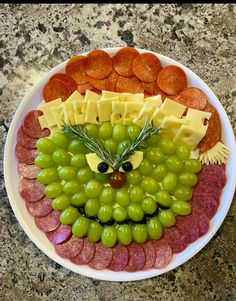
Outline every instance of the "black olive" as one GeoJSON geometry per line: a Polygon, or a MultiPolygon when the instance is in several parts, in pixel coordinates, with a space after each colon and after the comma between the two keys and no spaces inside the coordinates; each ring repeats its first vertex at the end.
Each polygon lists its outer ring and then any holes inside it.
{"type": "Polygon", "coordinates": [[[102,162],[100,163],[99,163],[97,168],[99,172],[104,173],[108,170],[109,167],[107,163],[106,162],[102,162]]]}
{"type": "Polygon", "coordinates": [[[133,167],[132,163],[128,161],[126,163],[125,161],[122,165],[122,169],[126,172],[128,172],[132,171],[133,167]]]}

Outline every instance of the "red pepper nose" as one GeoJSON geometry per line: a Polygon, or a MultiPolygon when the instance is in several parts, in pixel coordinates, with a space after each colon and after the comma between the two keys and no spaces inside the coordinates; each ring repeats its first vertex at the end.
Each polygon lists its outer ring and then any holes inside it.
{"type": "Polygon", "coordinates": [[[126,177],[124,173],[117,171],[115,171],[109,175],[108,181],[111,186],[111,187],[116,188],[120,188],[124,186],[126,182],[126,177]]]}

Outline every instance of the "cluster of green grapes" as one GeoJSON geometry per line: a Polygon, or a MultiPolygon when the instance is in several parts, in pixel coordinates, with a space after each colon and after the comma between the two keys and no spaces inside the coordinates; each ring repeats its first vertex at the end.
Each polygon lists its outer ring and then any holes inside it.
{"type": "MultiPolygon", "coordinates": [[[[195,174],[201,170],[201,164],[199,160],[189,159],[190,153],[189,149],[182,145],[177,145],[169,139],[161,136],[153,136],[146,142],[143,161],[138,168],[126,173],[126,185],[119,189],[112,188],[108,183],[108,175],[91,171],[84,155],[90,151],[73,135],[68,136],[60,132],[56,132],[49,138],[40,138],[36,144],[41,154],[35,158],[35,164],[42,169],[39,173],[37,178],[40,183],[45,184],[45,195],[53,199],[52,204],[53,209],[62,211],[60,216],[61,224],[72,224],[72,233],[76,236],[81,237],[87,235],[91,242],[96,242],[101,239],[103,244],[107,247],[113,246],[117,240],[126,245],[133,240],[139,243],[143,242],[149,237],[158,240],[162,235],[163,227],[169,227],[174,225],[176,221],[175,215],[188,215],[191,211],[191,206],[187,201],[191,199],[192,195],[191,187],[197,183],[197,178],[195,174]],[[84,214],[79,212],[82,207],[84,214]],[[108,222],[114,221],[113,226],[108,222]]],[[[121,152],[128,143],[139,135],[141,128],[135,125],[124,126],[119,124],[113,125],[107,121],[99,125],[87,124],[85,128],[89,136],[98,139],[102,139],[113,154],[121,152]]]]}

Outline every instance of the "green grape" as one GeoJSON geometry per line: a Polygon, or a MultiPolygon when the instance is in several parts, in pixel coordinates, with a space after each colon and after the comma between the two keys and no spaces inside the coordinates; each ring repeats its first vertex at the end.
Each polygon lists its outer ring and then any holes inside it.
{"type": "Polygon", "coordinates": [[[39,167],[40,168],[46,168],[53,167],[55,164],[52,158],[49,154],[41,154],[37,156],[34,161],[35,165],[39,167]]]}
{"type": "Polygon", "coordinates": [[[71,206],[69,206],[65,208],[61,213],[60,218],[60,222],[63,224],[71,224],[79,217],[79,213],[77,209],[71,206]]]}
{"type": "Polygon", "coordinates": [[[91,179],[85,186],[85,192],[86,196],[90,198],[94,198],[98,197],[98,196],[100,193],[102,189],[102,184],[98,181],[94,179],[91,179]]]}
{"type": "Polygon", "coordinates": [[[144,197],[144,198],[141,205],[144,212],[149,214],[153,214],[155,211],[157,207],[157,206],[156,202],[154,198],[150,196],[146,196],[148,197],[144,197]]]}
{"type": "Polygon", "coordinates": [[[125,140],[126,136],[126,129],[124,125],[120,124],[115,124],[113,127],[112,137],[115,141],[120,142],[125,140]]]}
{"type": "Polygon", "coordinates": [[[69,180],[71,181],[67,181],[63,186],[63,192],[68,195],[72,195],[76,193],[80,190],[80,183],[76,180],[69,180]]]}
{"type": "Polygon", "coordinates": [[[165,157],[162,151],[157,147],[151,147],[153,148],[149,148],[147,152],[147,159],[151,161],[152,163],[157,164],[162,163],[165,159],[165,157]]]}
{"type": "Polygon", "coordinates": [[[64,209],[69,206],[70,202],[70,198],[66,195],[64,194],[62,194],[60,195],[54,199],[53,199],[52,203],[52,207],[54,210],[58,210],[60,211],[64,209]]]}
{"type": "Polygon", "coordinates": [[[144,213],[142,208],[139,204],[133,203],[131,203],[127,208],[127,213],[130,219],[131,219],[135,221],[139,221],[143,219],[144,213]]]}
{"type": "Polygon", "coordinates": [[[171,172],[178,173],[182,171],[183,169],[183,164],[181,160],[176,156],[171,156],[167,158],[165,162],[166,166],[171,172]]]}
{"type": "Polygon", "coordinates": [[[59,169],[58,174],[60,178],[61,179],[66,181],[71,180],[76,178],[76,168],[72,166],[64,166],[59,169]]]}
{"type": "Polygon", "coordinates": [[[132,240],[132,234],[131,227],[127,224],[122,224],[124,225],[119,225],[117,228],[117,236],[118,240],[121,244],[126,245],[130,244],[132,240]]]}
{"type": "Polygon", "coordinates": [[[133,170],[130,172],[126,173],[126,178],[128,182],[128,183],[133,185],[138,184],[141,180],[141,176],[138,170],[133,170]]]}
{"type": "Polygon", "coordinates": [[[174,154],[176,150],[176,146],[174,142],[171,140],[166,138],[162,138],[164,139],[161,139],[158,145],[161,151],[165,154],[169,155],[174,154]]]}
{"type": "Polygon", "coordinates": [[[198,180],[197,176],[193,173],[186,171],[180,174],[178,178],[180,183],[183,185],[188,186],[186,187],[191,187],[197,184],[198,180]]]}
{"type": "Polygon", "coordinates": [[[117,150],[117,144],[115,140],[111,139],[108,139],[104,141],[105,146],[109,149],[112,154],[115,154],[117,150]]]}
{"type": "Polygon", "coordinates": [[[152,136],[148,139],[147,144],[153,146],[157,146],[161,138],[160,135],[154,135],[152,136]]]}
{"type": "Polygon", "coordinates": [[[94,221],[92,221],[89,226],[88,233],[87,232],[88,238],[88,240],[93,243],[98,242],[100,240],[103,229],[103,228],[98,222],[94,221]]]}
{"type": "Polygon", "coordinates": [[[190,155],[190,151],[188,147],[184,145],[181,145],[177,146],[176,154],[180,159],[184,160],[188,159],[190,155]]]}
{"type": "Polygon", "coordinates": [[[177,178],[176,174],[169,172],[171,173],[167,173],[163,179],[162,182],[163,189],[167,191],[168,192],[173,192],[175,189],[177,185],[177,178]]]}
{"type": "Polygon", "coordinates": [[[143,160],[138,169],[139,172],[143,175],[150,175],[152,171],[152,165],[150,161],[146,159],[143,159],[143,160]]]}
{"type": "Polygon", "coordinates": [[[174,200],[171,205],[171,209],[174,214],[181,215],[187,215],[191,213],[191,207],[189,203],[184,201],[178,200],[174,200]]]}
{"type": "Polygon", "coordinates": [[[57,169],[53,168],[46,168],[42,170],[38,173],[37,178],[37,180],[42,184],[49,184],[56,181],[58,178],[57,169]]]}
{"type": "Polygon", "coordinates": [[[95,173],[95,179],[101,182],[106,183],[108,182],[108,174],[99,173],[95,173]]]}
{"type": "Polygon", "coordinates": [[[136,185],[132,187],[131,188],[129,191],[129,197],[131,201],[135,203],[139,203],[142,202],[144,195],[143,189],[140,186],[136,185]]]}
{"type": "Polygon", "coordinates": [[[107,205],[102,205],[99,210],[98,213],[98,217],[101,222],[105,223],[111,219],[113,214],[113,207],[110,205],[109,205],[105,204],[107,205]]]}
{"type": "Polygon", "coordinates": [[[103,122],[99,128],[98,134],[100,136],[98,137],[104,140],[111,138],[112,134],[112,126],[110,122],[103,122]]]}
{"type": "Polygon", "coordinates": [[[160,164],[156,166],[152,171],[152,173],[151,173],[153,178],[157,181],[161,181],[167,173],[167,169],[165,165],[164,164],[160,164]]]}
{"type": "Polygon", "coordinates": [[[36,146],[39,151],[45,154],[50,154],[54,152],[56,148],[53,142],[48,138],[44,137],[39,139],[38,139],[36,143],[36,146]]]}
{"type": "Polygon", "coordinates": [[[56,132],[52,134],[50,138],[57,147],[62,149],[66,149],[69,143],[69,141],[68,137],[66,137],[63,133],[59,132],[56,132]]]}
{"type": "Polygon", "coordinates": [[[161,223],[164,227],[170,227],[174,225],[176,221],[175,216],[171,210],[169,209],[163,210],[161,208],[158,214],[158,217],[161,223]]]}
{"type": "Polygon", "coordinates": [[[101,240],[103,245],[106,247],[110,247],[114,246],[117,240],[117,236],[116,229],[114,226],[105,226],[103,229],[101,236],[101,240]]]}
{"type": "Polygon", "coordinates": [[[127,215],[127,214],[126,210],[122,207],[116,207],[113,211],[113,219],[114,217],[115,221],[120,222],[124,221],[126,219],[127,215]]]}
{"type": "Polygon", "coordinates": [[[147,228],[148,234],[151,239],[157,239],[161,238],[162,234],[163,234],[163,230],[162,225],[159,220],[157,216],[154,217],[149,219],[147,223],[147,228]]]}
{"type": "Polygon", "coordinates": [[[129,125],[127,129],[127,134],[129,138],[130,136],[131,141],[132,140],[136,139],[139,135],[141,131],[141,128],[139,126],[135,125],[129,125]]]}
{"type": "Polygon", "coordinates": [[[85,236],[89,229],[90,223],[89,219],[85,218],[87,217],[79,216],[74,222],[72,226],[72,234],[77,237],[81,237],[85,236]]]}
{"type": "Polygon", "coordinates": [[[178,199],[183,201],[187,201],[191,199],[192,197],[192,192],[191,188],[185,186],[179,185],[179,187],[178,185],[173,193],[174,196],[178,199]]]}
{"type": "Polygon", "coordinates": [[[190,171],[188,172],[196,173],[200,172],[200,171],[202,167],[201,162],[199,160],[193,159],[189,159],[184,162],[184,166],[185,170],[190,171]]]}
{"type": "Polygon", "coordinates": [[[100,207],[99,202],[97,199],[88,199],[86,203],[85,204],[85,213],[89,216],[96,216],[100,207]]]}
{"type": "Polygon", "coordinates": [[[72,155],[70,162],[71,165],[77,168],[81,168],[87,165],[87,161],[85,155],[83,154],[77,154],[73,156],[72,155]]]}
{"type": "Polygon", "coordinates": [[[144,177],[141,183],[141,185],[145,192],[152,194],[153,194],[158,191],[158,184],[156,180],[151,177],[144,177]]]}
{"type": "Polygon", "coordinates": [[[87,148],[82,144],[83,143],[79,141],[77,137],[76,139],[73,139],[68,146],[68,151],[74,154],[83,154],[87,152],[87,148]]]}
{"type": "Polygon", "coordinates": [[[115,198],[116,192],[114,191],[116,190],[111,187],[104,187],[101,192],[99,198],[100,202],[104,204],[112,204],[115,198]]]}
{"type": "Polygon", "coordinates": [[[65,166],[70,164],[70,159],[71,157],[66,150],[60,149],[54,151],[52,157],[55,163],[56,163],[61,166],[65,166]]]}
{"type": "Polygon", "coordinates": [[[73,206],[78,206],[78,207],[84,204],[85,204],[85,203],[87,200],[87,198],[84,192],[82,191],[80,191],[78,192],[71,197],[71,201],[70,201],[73,206]]]}
{"type": "Polygon", "coordinates": [[[71,132],[64,132],[64,135],[70,139],[70,140],[73,139],[77,138],[77,135],[71,132]]]}
{"type": "Polygon", "coordinates": [[[50,198],[55,198],[59,196],[62,192],[62,187],[60,183],[58,182],[54,182],[49,184],[45,187],[44,191],[45,195],[50,198]]]}
{"type": "Polygon", "coordinates": [[[123,154],[124,151],[130,144],[131,143],[127,140],[125,140],[123,141],[118,144],[117,152],[120,154],[123,154]]]}
{"type": "Polygon", "coordinates": [[[155,194],[156,202],[161,205],[165,207],[169,207],[170,206],[172,202],[172,200],[171,196],[168,194],[169,193],[163,190],[161,190],[159,191],[155,194]]]}
{"type": "Polygon", "coordinates": [[[96,138],[98,135],[98,127],[94,124],[87,124],[84,128],[86,133],[89,137],[96,138]]]}
{"type": "Polygon", "coordinates": [[[147,228],[145,224],[136,224],[132,225],[132,236],[134,241],[138,243],[144,243],[146,241],[147,237],[147,228]]]}
{"type": "Polygon", "coordinates": [[[116,201],[121,207],[125,207],[128,206],[129,202],[130,202],[129,197],[128,190],[123,187],[124,188],[119,189],[116,194],[116,201]]]}
{"type": "Polygon", "coordinates": [[[86,183],[93,178],[94,174],[92,170],[88,167],[84,167],[78,171],[77,174],[77,178],[80,182],[84,184],[86,183]]]}

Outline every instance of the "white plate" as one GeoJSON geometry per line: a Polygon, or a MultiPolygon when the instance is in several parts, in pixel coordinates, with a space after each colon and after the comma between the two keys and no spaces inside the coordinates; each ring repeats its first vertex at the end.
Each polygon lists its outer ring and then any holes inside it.
{"type": "MultiPolygon", "coordinates": [[[[59,264],[70,270],[85,276],[97,279],[111,281],[131,281],[144,279],[160,275],[169,271],[181,265],[191,258],[197,253],[210,241],[221,225],[228,211],[232,201],[236,183],[236,177],[230,176],[230,170],[236,170],[236,149],[235,140],[232,128],[228,118],[220,102],[212,91],[200,78],[187,68],[174,60],[160,54],[145,50],[138,49],[139,53],[148,52],[158,55],[162,65],[174,64],[180,66],[186,72],[188,80],[188,85],[199,87],[205,92],[211,102],[217,109],[220,115],[222,126],[223,139],[230,151],[230,158],[228,162],[226,171],[228,180],[222,193],[220,205],[216,214],[211,221],[208,233],[190,245],[181,253],[173,256],[171,263],[165,269],[153,269],[146,271],[141,271],[132,273],[126,272],[114,272],[107,270],[97,271],[85,266],[76,265],[68,260],[64,259],[56,254],[52,245],[48,240],[45,234],[36,227],[33,217],[27,212],[24,202],[18,192],[19,175],[17,169],[17,162],[14,151],[16,140],[16,136],[17,130],[21,125],[26,114],[31,110],[36,108],[41,103],[41,93],[44,86],[50,77],[56,73],[64,70],[66,62],[62,63],[51,70],[40,80],[36,83],[23,99],[15,114],[10,126],[5,146],[4,161],[4,166],[5,184],[10,202],[15,215],[25,232],[37,247],[49,257],[59,264]]],[[[105,50],[111,55],[115,54],[120,48],[106,48],[105,50]]]]}

